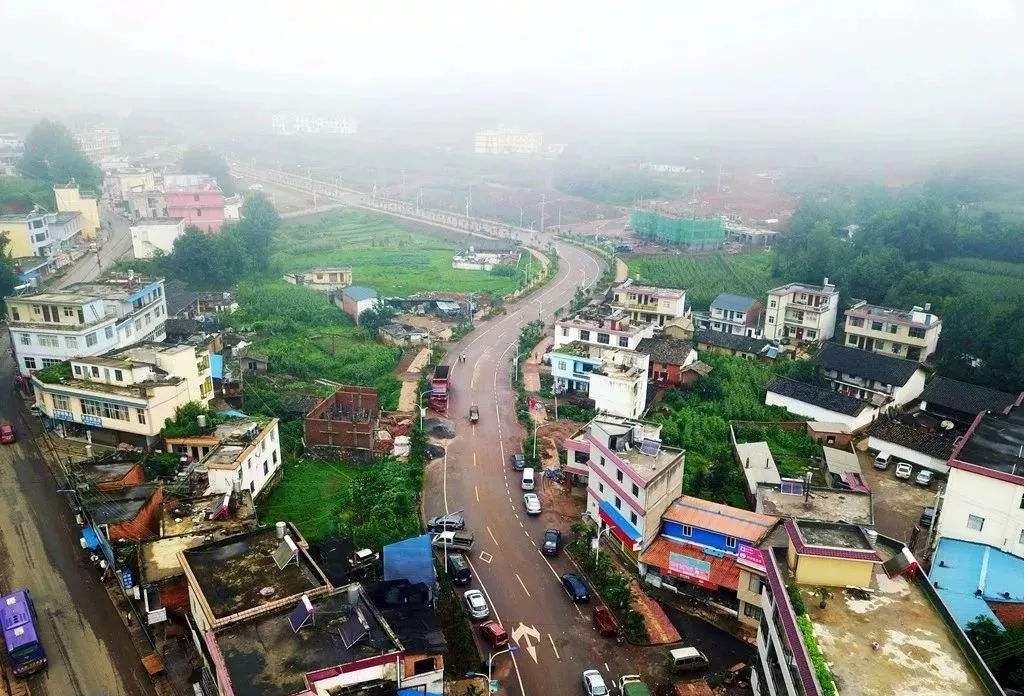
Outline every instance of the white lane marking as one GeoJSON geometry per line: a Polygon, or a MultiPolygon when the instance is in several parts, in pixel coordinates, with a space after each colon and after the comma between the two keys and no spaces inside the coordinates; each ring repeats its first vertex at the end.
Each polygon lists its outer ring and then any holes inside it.
{"type": "Polygon", "coordinates": [[[476,502],[480,502],[479,495],[479,493],[477,485],[475,485],[475,492],[476,502]]]}
{"type": "Polygon", "coordinates": [[[478,582],[487,600],[491,607],[496,620],[502,627],[503,623],[487,589],[485,585],[482,581],[474,565],[469,559],[468,563],[478,582]]]}
{"type": "Polygon", "coordinates": [[[487,526],[487,531],[492,540],[497,547],[499,546],[498,542],[492,532],[490,527],[487,526]]]}
{"type": "Polygon", "coordinates": [[[609,672],[610,672],[610,670],[609,666],[605,661],[604,666],[606,671],[609,672]]]}
{"type": "Polygon", "coordinates": [[[488,564],[491,564],[493,557],[492,555],[486,552],[482,551],[479,556],[480,559],[488,564]]]}
{"type": "Polygon", "coordinates": [[[518,573],[514,573],[514,574],[522,588],[526,594],[529,598],[532,596],[518,573]]]}
{"type": "Polygon", "coordinates": [[[554,652],[557,659],[560,660],[560,656],[558,652],[551,634],[548,633],[547,636],[548,637],[551,644],[551,646],[554,652]]]}
{"type": "Polygon", "coordinates": [[[539,554],[543,559],[547,567],[558,581],[560,581],[560,577],[554,569],[544,554],[539,550],[539,554]]]}
{"type": "Polygon", "coordinates": [[[476,468],[477,466],[477,452],[474,452],[473,450],[473,464],[476,468]]]}

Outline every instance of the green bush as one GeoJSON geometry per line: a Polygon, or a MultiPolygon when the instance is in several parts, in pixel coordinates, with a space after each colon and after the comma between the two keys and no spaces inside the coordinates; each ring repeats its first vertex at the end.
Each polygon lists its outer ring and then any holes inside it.
{"type": "Polygon", "coordinates": [[[462,605],[457,592],[441,564],[436,561],[436,572],[439,582],[439,593],[436,603],[436,611],[446,643],[445,675],[452,679],[464,677],[467,672],[481,671],[481,658],[462,605]]]}
{"type": "Polygon", "coordinates": [[[806,604],[801,592],[799,590],[795,585],[790,584],[786,587],[789,600],[797,616],[804,615],[807,613],[806,604]]]}
{"type": "Polygon", "coordinates": [[[833,676],[814,634],[812,623],[808,615],[804,614],[797,616],[797,622],[801,631],[805,646],[813,664],[814,670],[824,696],[837,696],[837,691],[833,676]]]}
{"type": "Polygon", "coordinates": [[[175,409],[175,417],[166,419],[161,434],[165,437],[177,437],[196,436],[212,432],[218,424],[227,420],[211,409],[198,402],[189,402],[175,409]],[[206,423],[202,428],[199,424],[198,419],[201,415],[206,418],[206,423]]]}

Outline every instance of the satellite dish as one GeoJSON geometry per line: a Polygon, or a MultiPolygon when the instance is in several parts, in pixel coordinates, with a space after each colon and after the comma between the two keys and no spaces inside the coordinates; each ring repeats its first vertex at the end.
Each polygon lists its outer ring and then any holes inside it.
{"type": "Polygon", "coordinates": [[[954,427],[954,423],[949,420],[943,420],[940,424],[940,428],[944,430],[952,430],[954,427]]]}

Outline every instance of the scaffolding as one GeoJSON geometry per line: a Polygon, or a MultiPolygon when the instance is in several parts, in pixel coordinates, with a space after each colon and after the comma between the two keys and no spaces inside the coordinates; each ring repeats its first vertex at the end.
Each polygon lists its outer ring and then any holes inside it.
{"type": "Polygon", "coordinates": [[[638,236],[644,239],[671,245],[705,249],[718,247],[725,242],[726,234],[723,222],[720,218],[706,219],[691,219],[673,218],[649,211],[632,211],[631,216],[632,228],[638,236]]]}

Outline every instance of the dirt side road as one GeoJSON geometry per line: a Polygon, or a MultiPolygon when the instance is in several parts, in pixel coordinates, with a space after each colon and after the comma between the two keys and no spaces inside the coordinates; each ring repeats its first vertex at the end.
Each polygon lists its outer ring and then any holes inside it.
{"type": "Polygon", "coordinates": [[[13,445],[0,445],[0,590],[23,586],[31,591],[37,609],[43,645],[49,660],[48,670],[29,679],[33,696],[150,696],[154,691],[121,620],[98,579],[96,571],[83,559],[73,516],[61,496],[47,466],[35,450],[26,425],[21,416],[19,399],[13,396],[13,365],[9,352],[9,335],[4,326],[0,343],[0,395],[0,421],[13,423],[19,440],[13,445]]]}

